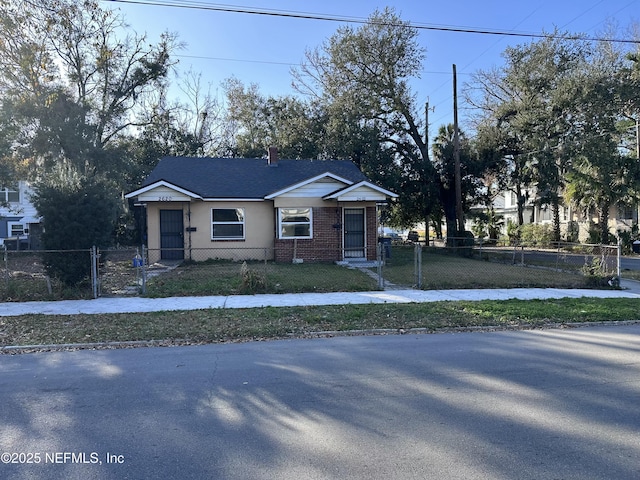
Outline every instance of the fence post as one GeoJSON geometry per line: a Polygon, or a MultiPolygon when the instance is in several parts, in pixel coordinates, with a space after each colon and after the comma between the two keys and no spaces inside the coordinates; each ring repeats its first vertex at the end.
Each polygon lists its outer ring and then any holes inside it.
{"type": "Polygon", "coordinates": [[[9,285],[9,278],[10,280],[8,265],[8,252],[5,244],[2,245],[3,249],[3,255],[5,271],[5,277],[6,287],[8,291],[9,285]]]}
{"type": "Polygon", "coordinates": [[[144,243],[141,247],[142,264],[141,269],[141,294],[146,294],[146,289],[147,269],[148,257],[148,253],[145,248],[144,243]]]}
{"type": "Polygon", "coordinates": [[[91,262],[91,278],[92,282],[93,298],[96,299],[98,298],[98,277],[97,266],[98,260],[97,247],[92,245],[90,252],[91,262]]]}
{"type": "Polygon", "coordinates": [[[618,238],[617,251],[617,270],[616,274],[618,279],[618,282],[621,277],[621,253],[622,247],[620,238],[618,238]]]}
{"type": "Polygon", "coordinates": [[[418,243],[414,247],[414,264],[415,284],[418,289],[421,289],[422,285],[422,245],[418,243]]]}
{"type": "Polygon", "coordinates": [[[382,242],[378,242],[376,247],[377,261],[378,288],[381,290],[384,290],[384,274],[383,270],[384,258],[385,250],[384,250],[382,242]]]}

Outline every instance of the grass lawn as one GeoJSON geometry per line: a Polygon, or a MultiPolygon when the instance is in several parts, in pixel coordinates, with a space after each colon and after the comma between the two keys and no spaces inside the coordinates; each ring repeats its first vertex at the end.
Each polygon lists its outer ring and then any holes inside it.
{"type": "MultiPolygon", "coordinates": [[[[434,253],[432,249],[423,249],[422,258],[422,289],[481,288],[513,288],[530,287],[579,288],[588,287],[590,279],[580,275],[557,271],[549,268],[542,268],[509,264],[439,253],[434,253]]],[[[414,262],[414,247],[394,247],[390,258],[386,263],[384,270],[385,279],[397,285],[415,285],[414,262]]]]}
{"type": "Polygon", "coordinates": [[[436,332],[443,329],[487,326],[501,328],[529,328],[551,324],[563,324],[577,322],[591,322],[640,320],[640,312],[637,299],[602,299],[583,298],[537,301],[510,300],[506,301],[442,302],[419,304],[358,305],[240,309],[215,309],[191,311],[124,314],[59,316],[49,315],[31,315],[16,317],[0,317],[0,346],[154,340],[172,343],[207,343],[272,339],[307,335],[316,332],[379,329],[407,329],[421,328],[436,332]]]}
{"type": "MultiPolygon", "coordinates": [[[[241,262],[219,260],[184,264],[176,269],[148,280],[146,296],[152,297],[250,294],[257,293],[279,293],[361,291],[378,289],[378,282],[361,271],[332,264],[310,263],[297,264],[266,262],[247,262],[247,268],[243,274],[241,262]]],[[[592,278],[546,268],[517,265],[437,253],[430,249],[422,249],[422,289],[543,287],[576,288],[595,286],[592,278]]],[[[0,283],[0,301],[23,301],[92,298],[92,289],[89,280],[73,288],[64,287],[55,279],[48,279],[40,272],[30,272],[26,266],[38,264],[36,260],[25,261],[24,271],[16,272],[0,283]]],[[[135,290],[137,273],[130,260],[122,261],[112,255],[101,269],[101,293],[106,296],[125,290],[125,286],[135,290]]],[[[394,246],[383,270],[384,279],[399,286],[411,288],[416,284],[414,269],[414,249],[410,246],[394,246]]],[[[630,277],[632,272],[624,272],[624,277],[630,277]]],[[[374,267],[371,272],[378,273],[374,267]]]]}
{"type": "Polygon", "coordinates": [[[147,297],[222,295],[264,293],[334,292],[339,291],[367,291],[378,289],[375,280],[358,270],[350,269],[333,264],[295,264],[254,262],[248,264],[244,276],[241,263],[235,262],[213,261],[193,264],[186,264],[172,271],[150,280],[147,285],[147,297]]]}

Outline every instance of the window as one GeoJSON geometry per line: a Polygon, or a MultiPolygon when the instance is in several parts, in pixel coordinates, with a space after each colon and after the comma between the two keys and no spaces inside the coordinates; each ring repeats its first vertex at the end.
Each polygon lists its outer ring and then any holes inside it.
{"type": "Polygon", "coordinates": [[[5,187],[0,189],[0,203],[4,202],[5,203],[20,203],[20,195],[19,186],[15,185],[11,187],[5,187]]]}
{"type": "Polygon", "coordinates": [[[243,240],[245,237],[245,222],[244,209],[239,208],[237,209],[212,209],[212,240],[243,240]]]}
{"type": "Polygon", "coordinates": [[[8,222],[9,232],[9,237],[17,237],[21,236],[26,235],[28,234],[28,230],[22,223],[18,223],[8,222]]]}
{"type": "Polygon", "coordinates": [[[292,238],[312,238],[312,208],[279,208],[279,238],[283,239],[292,238]]]}
{"type": "Polygon", "coordinates": [[[633,219],[634,217],[634,210],[633,206],[624,204],[623,205],[622,203],[618,205],[618,217],[621,219],[633,219]]]}

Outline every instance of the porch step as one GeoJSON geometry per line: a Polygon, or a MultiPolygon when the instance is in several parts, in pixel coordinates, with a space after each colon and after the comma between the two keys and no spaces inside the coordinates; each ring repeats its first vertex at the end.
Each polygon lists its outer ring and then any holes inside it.
{"type": "Polygon", "coordinates": [[[374,268],[378,266],[379,262],[375,260],[371,260],[363,259],[355,258],[357,259],[348,259],[334,262],[338,265],[347,267],[360,268],[374,268]]]}

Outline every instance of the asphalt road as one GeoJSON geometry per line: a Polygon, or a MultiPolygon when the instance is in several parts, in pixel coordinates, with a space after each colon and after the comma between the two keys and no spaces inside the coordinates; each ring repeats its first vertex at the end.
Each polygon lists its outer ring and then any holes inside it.
{"type": "Polygon", "coordinates": [[[186,347],[42,353],[0,357],[0,478],[23,479],[579,479],[639,479],[640,469],[640,325],[509,332],[348,337],[186,347]]]}

